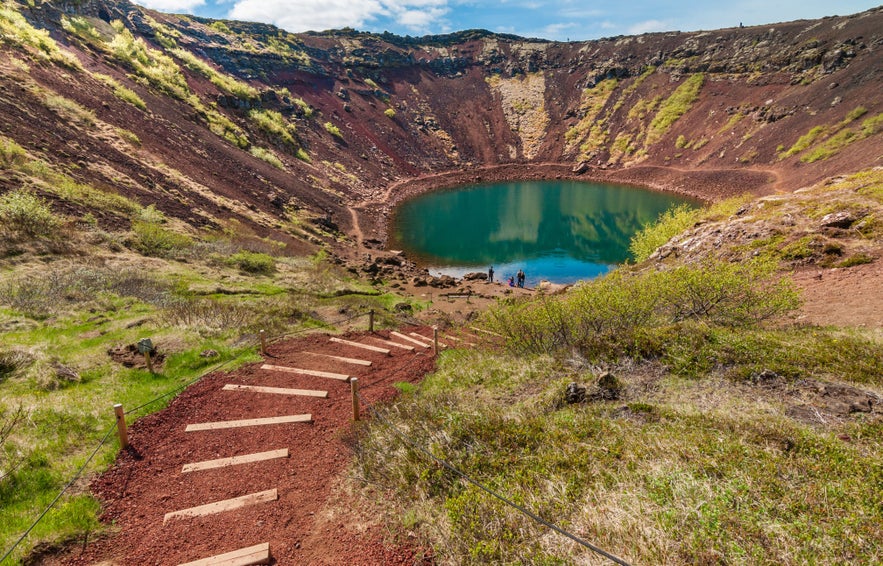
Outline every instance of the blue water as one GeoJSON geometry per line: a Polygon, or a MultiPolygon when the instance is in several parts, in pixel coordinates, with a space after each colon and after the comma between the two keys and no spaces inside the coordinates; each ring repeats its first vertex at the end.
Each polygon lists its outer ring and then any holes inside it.
{"type": "Polygon", "coordinates": [[[642,226],[656,220],[659,214],[680,203],[699,204],[695,201],[670,194],[622,186],[570,181],[522,181],[470,186],[428,193],[403,203],[392,218],[389,247],[401,249],[435,275],[445,274],[459,277],[469,272],[486,270],[493,264],[496,279],[504,281],[521,269],[526,273],[526,286],[534,286],[542,280],[565,284],[600,276],[629,258],[628,245],[631,238],[642,226]]]}

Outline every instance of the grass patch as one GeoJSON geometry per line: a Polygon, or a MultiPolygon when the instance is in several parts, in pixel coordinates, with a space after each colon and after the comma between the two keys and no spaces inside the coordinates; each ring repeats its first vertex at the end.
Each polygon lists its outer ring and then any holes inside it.
{"type": "Polygon", "coordinates": [[[249,152],[254,156],[270,164],[279,169],[283,170],[285,169],[284,165],[277,155],[271,150],[255,146],[251,146],[249,152]]]}
{"type": "Polygon", "coordinates": [[[169,50],[169,52],[183,62],[186,67],[200,74],[209,79],[209,81],[221,90],[243,100],[250,100],[257,99],[259,95],[258,90],[244,82],[234,78],[217,70],[206,62],[196,56],[190,52],[182,48],[175,47],[169,50]]]}
{"type": "Polygon", "coordinates": [[[342,132],[339,128],[329,121],[330,122],[325,122],[323,126],[325,130],[333,136],[338,138],[342,140],[343,138],[342,132]]]}
{"type": "Polygon", "coordinates": [[[285,119],[279,112],[269,110],[253,109],[249,111],[249,118],[263,130],[271,135],[276,137],[282,142],[292,148],[300,147],[294,137],[296,133],[296,127],[285,119]]]}
{"type": "Polygon", "coordinates": [[[671,128],[672,124],[689,110],[697,99],[705,78],[704,74],[698,72],[687,79],[666,99],[661,104],[658,111],[649,126],[645,145],[649,146],[657,141],[671,128]]]}
{"type": "Polygon", "coordinates": [[[92,76],[112,89],[114,96],[123,101],[141,110],[147,110],[146,104],[136,92],[124,86],[112,77],[95,72],[92,76]]]}

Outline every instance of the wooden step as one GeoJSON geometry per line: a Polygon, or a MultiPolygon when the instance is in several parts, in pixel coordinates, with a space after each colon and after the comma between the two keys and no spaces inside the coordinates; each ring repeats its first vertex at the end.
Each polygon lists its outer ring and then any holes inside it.
{"type": "MultiPolygon", "coordinates": [[[[431,344],[433,342],[433,338],[428,338],[420,334],[413,332],[409,333],[414,337],[418,337],[429,341],[431,346],[431,344]]],[[[437,345],[441,348],[448,348],[447,344],[439,340],[437,345]]]]}
{"type": "Polygon", "coordinates": [[[311,352],[303,352],[303,354],[307,354],[311,355],[320,356],[335,360],[340,362],[358,365],[368,367],[372,366],[373,363],[370,361],[353,358],[343,357],[326,354],[311,352]]]}
{"type": "Polygon", "coordinates": [[[278,500],[278,493],[276,488],[270,490],[254,493],[231,499],[219,501],[199,506],[168,513],[164,517],[163,523],[165,524],[172,519],[203,516],[210,515],[233,510],[261,503],[278,500]]]}
{"type": "Polygon", "coordinates": [[[431,345],[415,339],[395,331],[390,332],[391,336],[394,336],[403,340],[405,340],[424,348],[430,348],[431,345]]]}
{"type": "Polygon", "coordinates": [[[390,350],[378,347],[351,341],[342,339],[335,337],[330,337],[329,340],[333,342],[354,347],[376,352],[383,353],[387,355],[390,355],[390,350]]]}
{"type": "Polygon", "coordinates": [[[281,458],[285,458],[289,457],[289,448],[284,448],[276,450],[217,459],[188,464],[185,464],[182,469],[182,473],[214,469],[281,458]]]}
{"type": "Polygon", "coordinates": [[[250,566],[266,564],[270,564],[270,555],[269,544],[268,542],[218,555],[191,562],[178,565],[181,566],[250,566]]]}
{"type": "Polygon", "coordinates": [[[257,426],[303,422],[307,423],[312,422],[311,414],[302,414],[300,415],[294,415],[275,417],[225,421],[195,424],[186,425],[185,432],[212,430],[257,426]]]}
{"type": "Polygon", "coordinates": [[[327,378],[345,381],[349,381],[350,377],[349,375],[321,371],[315,370],[311,370],[282,366],[263,364],[260,369],[266,370],[300,374],[309,376],[327,378]]]}
{"type": "Polygon", "coordinates": [[[324,398],[328,397],[328,391],[281,388],[260,386],[233,384],[226,384],[222,389],[228,391],[246,391],[251,392],[301,396],[307,396],[324,398]]]}
{"type": "Polygon", "coordinates": [[[388,346],[406,350],[409,351],[414,351],[414,347],[409,345],[400,344],[392,341],[383,339],[383,338],[371,336],[373,337],[367,337],[372,340],[375,340],[383,344],[388,346]]]}
{"type": "Polygon", "coordinates": [[[504,336],[500,334],[472,326],[474,327],[470,327],[470,329],[475,331],[499,338],[504,338],[504,336]]]}

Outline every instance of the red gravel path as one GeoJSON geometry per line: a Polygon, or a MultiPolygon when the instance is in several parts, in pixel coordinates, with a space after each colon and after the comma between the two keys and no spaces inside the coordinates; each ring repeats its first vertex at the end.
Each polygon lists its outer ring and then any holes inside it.
{"type": "MultiPolygon", "coordinates": [[[[333,488],[352,457],[343,439],[352,426],[350,385],[342,381],[263,370],[255,363],[231,373],[213,373],[183,392],[165,410],[137,421],[130,429],[132,449],[120,453],[114,467],[93,482],[92,488],[104,505],[103,520],[112,522],[121,530],[115,535],[55,558],[62,564],[174,565],[269,541],[274,564],[346,565],[411,564],[423,562],[423,551],[386,541],[389,532],[382,526],[328,508],[332,499],[341,500],[333,488]],[[199,518],[174,519],[163,525],[165,513],[274,488],[278,489],[279,500],[199,518]],[[186,424],[295,414],[312,413],[313,424],[299,423],[185,433],[186,424]],[[289,458],[182,474],[183,464],[289,447],[289,458]],[[226,383],[327,390],[328,399],[221,390],[226,383]]],[[[270,345],[266,362],[270,364],[348,374],[359,378],[363,399],[369,404],[394,396],[394,382],[417,382],[435,366],[430,350],[409,352],[395,347],[389,356],[330,342],[327,335],[314,335],[270,345]],[[368,368],[310,355],[306,351],[370,360],[374,364],[368,368]]],[[[352,333],[342,338],[377,345],[366,333],[352,333]]],[[[432,334],[427,328],[417,328],[424,335],[432,334]]]]}

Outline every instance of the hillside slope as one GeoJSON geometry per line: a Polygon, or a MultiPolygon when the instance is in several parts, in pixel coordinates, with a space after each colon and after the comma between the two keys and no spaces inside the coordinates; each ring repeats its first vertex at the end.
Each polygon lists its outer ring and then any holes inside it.
{"type": "MultiPolygon", "coordinates": [[[[271,26],[161,14],[127,3],[102,0],[61,4],[7,2],[0,15],[3,32],[0,42],[0,129],[5,147],[16,143],[32,161],[99,191],[122,194],[141,206],[154,202],[159,210],[194,227],[223,228],[231,218],[306,252],[336,229],[384,239],[383,220],[392,183],[442,173],[506,165],[491,175],[526,176],[539,164],[559,164],[554,175],[584,174],[685,192],[711,199],[734,192],[792,190],[836,174],[850,173],[880,162],[883,103],[880,96],[883,8],[852,16],[708,32],[651,34],[575,43],[557,43],[470,31],[446,36],[405,38],[348,31],[293,35],[271,26]],[[347,208],[367,210],[369,214],[352,214],[347,208]]],[[[30,185],[56,201],[56,208],[76,217],[90,211],[107,227],[128,228],[132,213],[58,190],[38,172],[5,159],[0,192],[30,185]]]]}

